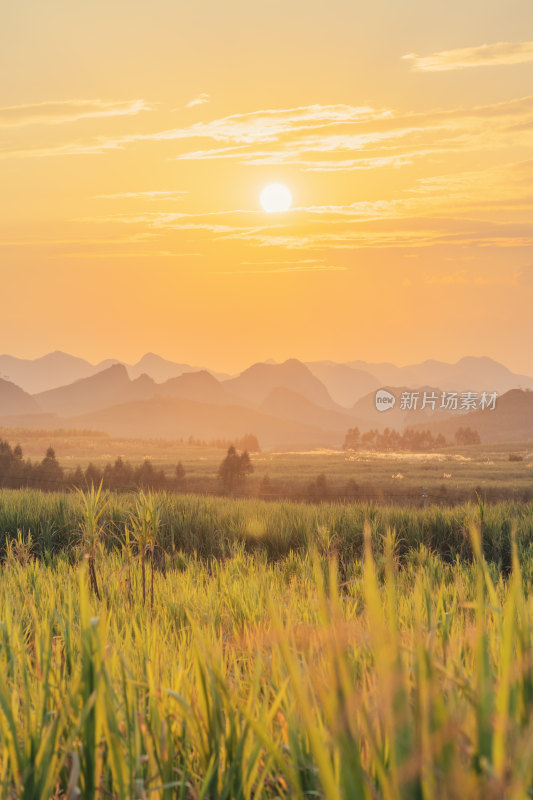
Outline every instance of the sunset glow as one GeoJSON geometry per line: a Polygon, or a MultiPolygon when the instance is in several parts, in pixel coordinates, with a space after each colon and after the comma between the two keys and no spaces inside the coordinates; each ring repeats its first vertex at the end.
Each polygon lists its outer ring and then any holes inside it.
{"type": "Polygon", "coordinates": [[[471,0],[467,16],[460,0],[439,4],[413,0],[407,14],[403,3],[361,4],[340,0],[330,13],[302,1],[265,7],[243,2],[198,4],[159,0],[150,5],[98,0],[88,4],[32,1],[27,15],[13,2],[3,12],[0,59],[5,76],[0,112],[0,254],[3,303],[0,330],[3,351],[30,358],[60,348],[95,361],[112,356],[136,361],[147,349],[184,362],[235,371],[260,358],[358,359],[408,364],[434,357],[453,362],[465,355],[490,355],[520,373],[531,373],[530,312],[533,297],[533,237],[531,187],[533,164],[533,46],[524,21],[531,18],[531,0],[513,0],[488,14],[484,0],[471,0]]]}

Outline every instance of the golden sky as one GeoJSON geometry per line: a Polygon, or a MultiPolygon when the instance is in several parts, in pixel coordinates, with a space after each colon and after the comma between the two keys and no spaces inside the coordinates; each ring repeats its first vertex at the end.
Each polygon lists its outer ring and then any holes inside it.
{"type": "Polygon", "coordinates": [[[517,371],[533,374],[531,309],[533,301],[533,11],[531,0],[368,0],[200,1],[150,0],[18,0],[2,9],[0,29],[0,175],[1,351],[31,358],[59,348],[95,361],[109,356],[135,361],[148,349],[175,360],[233,371],[265,358],[391,361],[401,365],[431,358],[453,361],[465,355],[490,355],[517,371]],[[265,214],[258,201],[260,190],[273,181],[289,186],[294,206],[286,213],[265,214]]]}

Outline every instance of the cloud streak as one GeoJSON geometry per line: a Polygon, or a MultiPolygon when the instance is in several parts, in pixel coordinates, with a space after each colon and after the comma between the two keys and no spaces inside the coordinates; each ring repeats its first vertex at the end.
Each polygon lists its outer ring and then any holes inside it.
{"type": "Polygon", "coordinates": [[[519,139],[522,144],[533,146],[533,95],[490,105],[415,113],[403,113],[392,110],[336,104],[265,110],[232,115],[183,127],[66,143],[41,147],[30,146],[22,148],[17,142],[0,150],[0,158],[17,158],[99,154],[136,145],[158,144],[164,157],[187,161],[231,159],[248,166],[295,166],[303,171],[335,172],[405,167],[420,159],[492,149],[509,148],[519,139]],[[186,140],[209,141],[210,147],[186,149],[186,140]],[[174,152],[168,152],[174,143],[174,152]]]}
{"type": "Polygon", "coordinates": [[[412,53],[404,55],[403,59],[410,62],[414,71],[429,72],[438,72],[456,70],[461,70],[474,67],[512,65],[533,62],[533,41],[525,41],[523,42],[501,42],[451,50],[441,51],[428,56],[422,56],[412,53]]]}
{"type": "Polygon", "coordinates": [[[7,128],[38,124],[52,125],[73,122],[86,119],[95,118],[125,116],[135,116],[143,111],[152,110],[150,106],[142,99],[123,101],[79,100],[48,101],[32,104],[0,107],[0,128],[7,128]]]}
{"type": "Polygon", "coordinates": [[[208,103],[212,100],[208,93],[200,93],[197,97],[188,102],[185,107],[190,108],[208,103]]]}
{"type": "Polygon", "coordinates": [[[125,192],[105,195],[96,195],[95,199],[117,200],[128,199],[153,200],[158,200],[162,199],[167,200],[181,200],[189,193],[185,190],[156,190],[152,191],[125,192]]]}

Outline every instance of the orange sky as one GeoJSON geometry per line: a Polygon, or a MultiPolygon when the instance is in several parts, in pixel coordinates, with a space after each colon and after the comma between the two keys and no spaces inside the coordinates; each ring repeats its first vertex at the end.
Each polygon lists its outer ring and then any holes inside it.
{"type": "Polygon", "coordinates": [[[135,362],[148,349],[169,358],[233,371],[267,357],[408,362],[432,358],[454,361],[464,355],[490,355],[519,372],[533,374],[531,307],[533,299],[533,7],[530,0],[450,0],[444,4],[418,0],[249,2],[105,0],[21,0],[3,9],[0,30],[0,69],[4,77],[0,107],[0,256],[2,268],[1,351],[32,358],[58,348],[95,360],[112,356],[135,362]],[[262,187],[273,181],[287,184],[295,206],[286,214],[265,214],[257,201],[262,187]]]}

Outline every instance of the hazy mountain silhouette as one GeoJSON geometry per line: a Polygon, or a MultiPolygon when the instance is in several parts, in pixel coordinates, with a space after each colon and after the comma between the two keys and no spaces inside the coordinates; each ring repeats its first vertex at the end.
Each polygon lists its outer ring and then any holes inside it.
{"type": "Polygon", "coordinates": [[[455,434],[458,428],[468,426],[479,433],[482,443],[492,443],[533,440],[533,391],[525,391],[518,389],[514,389],[507,392],[497,399],[494,410],[478,410],[443,420],[433,422],[426,426],[435,434],[442,433],[448,441],[453,442],[455,434]]]}
{"type": "Polygon", "coordinates": [[[161,396],[168,397],[181,397],[208,403],[233,403],[237,401],[226,388],[208,370],[203,370],[195,372],[189,372],[175,378],[170,379],[156,387],[156,393],[161,396]]]}
{"type": "MultiPolygon", "coordinates": [[[[195,372],[208,372],[203,368],[183,363],[174,362],[163,358],[156,354],[152,353],[146,353],[136,364],[126,364],[130,377],[135,378],[144,373],[150,376],[158,383],[162,383],[167,381],[172,378],[176,378],[184,374],[195,372]]],[[[229,375],[225,373],[219,373],[209,370],[210,374],[221,380],[228,379],[229,375]]]]}
{"type": "Polygon", "coordinates": [[[257,410],[241,406],[208,404],[185,398],[170,398],[158,396],[148,400],[118,405],[95,412],[71,418],[68,425],[76,428],[101,430],[114,436],[126,437],[169,438],[192,437],[204,439],[239,437],[248,432],[254,433],[263,448],[278,447],[323,445],[328,446],[341,444],[338,433],[323,431],[318,427],[290,420],[283,420],[257,410]]]}
{"type": "Polygon", "coordinates": [[[4,379],[0,379],[0,416],[15,414],[27,414],[38,413],[39,407],[35,399],[12,382],[4,379]]]}
{"type": "MultiPolygon", "coordinates": [[[[169,361],[153,353],[146,353],[137,363],[129,364],[118,359],[106,359],[96,364],[60,351],[56,351],[36,359],[22,359],[7,355],[0,355],[0,377],[12,381],[31,394],[35,394],[70,384],[78,380],[89,377],[103,371],[116,364],[121,364],[125,366],[129,375],[133,379],[145,374],[159,383],[186,373],[198,371],[202,368],[183,363],[169,361]]],[[[230,377],[225,373],[218,373],[213,370],[212,375],[222,380],[230,377]]]]}
{"type": "Polygon", "coordinates": [[[506,367],[493,359],[485,357],[464,357],[454,364],[450,364],[435,360],[427,360],[419,364],[399,367],[389,363],[376,364],[359,361],[350,362],[349,366],[368,372],[376,377],[381,385],[406,386],[411,390],[427,385],[439,386],[441,390],[452,391],[482,391],[503,393],[513,388],[533,388],[533,377],[513,373],[506,367]]]}
{"type": "Polygon", "coordinates": [[[78,426],[86,416],[90,427],[123,435],[128,425],[132,435],[147,436],[155,435],[209,438],[228,438],[254,432],[264,446],[341,444],[348,428],[358,426],[362,432],[371,428],[429,427],[434,433],[442,432],[452,441],[458,425],[478,426],[483,441],[502,441],[531,434],[529,416],[531,397],[528,392],[509,393],[499,399],[497,411],[454,415],[439,409],[400,410],[401,391],[434,391],[439,398],[442,391],[496,391],[502,396],[508,388],[533,387],[533,378],[517,375],[490,358],[465,357],[453,365],[433,360],[405,367],[359,361],[344,365],[329,361],[303,363],[295,358],[281,363],[256,363],[235,377],[218,380],[215,374],[148,353],[135,365],[105,361],[96,366],[60,351],[31,361],[0,355],[0,369],[27,381],[18,388],[16,379],[0,379],[0,415],[3,424],[36,427],[78,426]],[[394,409],[379,413],[375,406],[375,390],[388,387],[398,399],[394,409]],[[29,395],[24,385],[40,386],[63,380],[63,384],[29,395]],[[142,408],[148,414],[163,413],[161,420],[141,419],[142,408]],[[402,381],[382,380],[385,376],[402,377],[402,381]],[[184,413],[183,419],[174,419],[177,412],[184,413]],[[144,368],[153,374],[139,373],[144,368]]]}
{"type": "MultiPolygon", "coordinates": [[[[360,360],[342,364],[332,361],[313,361],[306,364],[312,375],[322,382],[332,399],[338,404],[349,407],[367,392],[384,385],[405,386],[415,389],[423,385],[435,385],[451,391],[497,391],[501,394],[512,388],[533,388],[533,377],[512,373],[507,367],[492,359],[484,357],[464,357],[454,364],[433,360],[402,367],[389,363],[373,363],[360,360]]],[[[11,381],[29,393],[34,394],[69,384],[79,379],[89,377],[117,363],[125,365],[131,379],[147,373],[158,384],[190,372],[197,372],[206,368],[166,359],[154,353],[146,353],[137,363],[129,364],[119,359],[106,359],[95,365],[60,350],[35,359],[25,359],[0,354],[0,377],[11,381]]],[[[300,361],[293,359],[280,364],[270,359],[262,365],[274,370],[287,370],[287,365],[302,365],[300,361]]],[[[222,381],[231,378],[227,374],[208,369],[212,375],[222,381]]],[[[255,364],[239,376],[243,385],[250,370],[254,371],[260,365],[255,364]]],[[[284,379],[279,383],[307,396],[297,385],[289,385],[284,379]]],[[[259,398],[255,397],[253,402],[260,402],[275,385],[269,385],[259,398]]],[[[315,403],[317,398],[307,397],[315,403]]]]}
{"type": "Polygon", "coordinates": [[[324,408],[317,405],[301,395],[284,387],[277,387],[270,392],[260,406],[264,411],[280,418],[293,420],[316,426],[329,431],[338,431],[344,434],[348,428],[353,426],[354,422],[349,414],[324,408]]]}
{"type": "Polygon", "coordinates": [[[234,395],[249,403],[261,404],[272,391],[280,386],[297,393],[316,405],[336,410],[337,408],[324,385],[314,376],[306,365],[296,359],[290,359],[280,364],[256,363],[244,371],[237,377],[224,381],[222,385],[234,395]]]}
{"type": "Polygon", "coordinates": [[[342,407],[351,408],[357,400],[373,390],[380,388],[381,382],[376,376],[367,371],[331,361],[305,362],[310,370],[326,387],[333,400],[342,407]]]}
{"type": "Polygon", "coordinates": [[[35,395],[39,408],[44,412],[67,416],[98,410],[122,402],[145,399],[154,396],[156,383],[145,374],[132,381],[129,377],[126,367],[117,363],[92,376],[78,380],[73,383],[35,395]]]}
{"type": "Polygon", "coordinates": [[[98,369],[85,360],[60,351],[56,351],[39,358],[33,359],[22,359],[7,355],[0,355],[0,376],[12,381],[29,393],[33,394],[70,383],[81,378],[88,377],[98,369]]]}

